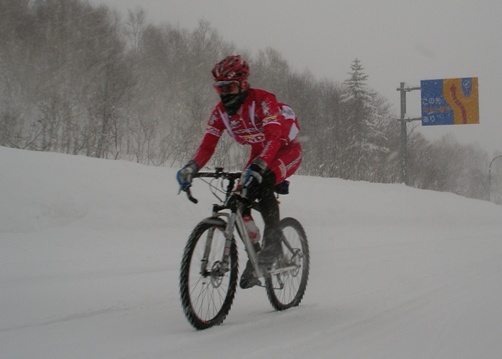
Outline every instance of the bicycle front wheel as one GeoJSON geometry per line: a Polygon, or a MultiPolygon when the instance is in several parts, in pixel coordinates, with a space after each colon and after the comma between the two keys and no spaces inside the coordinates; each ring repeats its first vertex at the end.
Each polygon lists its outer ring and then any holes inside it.
{"type": "Polygon", "coordinates": [[[238,274],[238,254],[235,241],[233,238],[228,263],[223,260],[226,239],[224,233],[226,224],[223,220],[211,218],[198,224],[191,234],[185,248],[181,265],[180,276],[180,295],[184,312],[191,325],[197,329],[205,329],[222,323],[228,314],[235,296],[238,274]]]}
{"type": "Polygon", "coordinates": [[[280,223],[280,227],[283,233],[282,241],[283,257],[279,264],[275,266],[265,278],[266,290],[269,301],[274,308],[281,311],[300,304],[306,290],[308,280],[310,263],[309,248],[306,234],[301,224],[295,218],[283,218],[280,223]]]}

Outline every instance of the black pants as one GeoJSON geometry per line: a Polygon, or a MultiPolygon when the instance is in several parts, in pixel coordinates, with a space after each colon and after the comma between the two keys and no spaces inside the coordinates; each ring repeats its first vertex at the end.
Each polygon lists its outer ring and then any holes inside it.
{"type": "MultiPolygon", "coordinates": [[[[267,246],[278,242],[281,234],[279,228],[280,217],[279,206],[275,193],[275,180],[276,182],[275,174],[271,171],[267,169],[264,174],[259,194],[254,198],[258,200],[261,213],[265,226],[263,235],[265,246],[267,246]]],[[[252,201],[255,199],[249,199],[252,201]]]]}

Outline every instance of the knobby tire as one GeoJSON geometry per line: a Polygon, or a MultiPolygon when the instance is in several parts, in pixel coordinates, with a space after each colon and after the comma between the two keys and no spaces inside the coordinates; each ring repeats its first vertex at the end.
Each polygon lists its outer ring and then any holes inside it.
{"type": "Polygon", "coordinates": [[[302,226],[296,219],[288,217],[281,220],[280,227],[283,233],[283,237],[295,251],[296,254],[292,253],[283,242],[283,258],[281,262],[281,266],[289,266],[294,265],[296,269],[284,272],[280,274],[265,276],[265,282],[266,290],[268,298],[271,304],[276,310],[281,311],[299,305],[302,300],[306,290],[308,280],[310,263],[309,248],[307,237],[305,231],[302,226]]]}
{"type": "Polygon", "coordinates": [[[211,218],[200,222],[193,230],[185,247],[180,269],[180,294],[183,310],[190,324],[198,330],[206,329],[222,323],[230,311],[235,295],[238,276],[238,252],[234,237],[230,251],[228,271],[222,274],[216,270],[221,266],[225,240],[224,233],[226,225],[224,220],[211,218]],[[202,271],[202,259],[207,237],[212,229],[214,229],[213,241],[210,250],[208,262],[205,266],[206,271],[202,271]]]}

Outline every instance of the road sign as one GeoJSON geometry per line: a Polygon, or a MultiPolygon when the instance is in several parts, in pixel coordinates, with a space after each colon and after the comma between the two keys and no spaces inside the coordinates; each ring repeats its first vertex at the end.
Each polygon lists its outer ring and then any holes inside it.
{"type": "Polygon", "coordinates": [[[479,124],[478,80],[477,76],[470,78],[443,79],[431,80],[421,80],[421,87],[422,113],[422,125],[426,126],[437,125],[470,124],[479,124]]]}

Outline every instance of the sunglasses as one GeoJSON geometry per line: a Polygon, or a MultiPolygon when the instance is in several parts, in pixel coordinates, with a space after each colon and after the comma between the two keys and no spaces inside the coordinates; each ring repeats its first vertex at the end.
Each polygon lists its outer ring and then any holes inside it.
{"type": "Polygon", "coordinates": [[[239,81],[217,81],[213,85],[218,94],[230,94],[234,92],[238,89],[239,89],[240,85],[239,81]]]}

